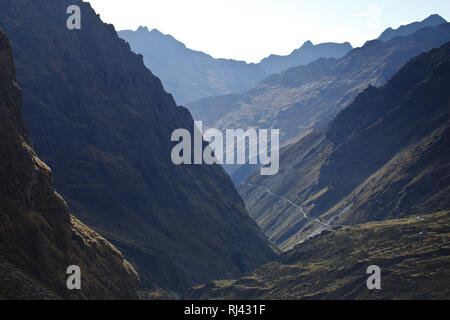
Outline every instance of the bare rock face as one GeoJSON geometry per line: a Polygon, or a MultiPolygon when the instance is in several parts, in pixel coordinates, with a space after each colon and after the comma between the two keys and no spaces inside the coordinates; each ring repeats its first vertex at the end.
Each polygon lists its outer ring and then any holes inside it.
{"type": "Polygon", "coordinates": [[[21,299],[55,299],[59,298],[78,299],[136,299],[139,280],[133,268],[123,257],[119,251],[103,238],[70,215],[65,201],[55,190],[49,167],[37,157],[27,137],[27,131],[22,115],[22,97],[16,78],[11,47],[5,34],[0,30],[0,259],[0,298],[21,299]],[[66,286],[66,268],[71,265],[77,265],[81,268],[82,290],[69,291],[66,286]]]}

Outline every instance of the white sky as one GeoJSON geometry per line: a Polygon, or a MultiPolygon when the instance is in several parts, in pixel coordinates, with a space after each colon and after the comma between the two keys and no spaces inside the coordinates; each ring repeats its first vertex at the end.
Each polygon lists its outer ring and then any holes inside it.
{"type": "Polygon", "coordinates": [[[116,30],[131,29],[135,30],[140,25],[159,29],[162,33],[170,34],[184,43],[190,48],[208,53],[217,58],[229,58],[251,62],[256,62],[271,54],[288,54],[308,39],[315,43],[325,42],[351,42],[353,46],[361,46],[367,40],[376,38],[387,27],[395,27],[414,21],[421,20],[436,12],[449,21],[450,15],[450,0],[444,0],[272,0],[89,0],[90,3],[105,22],[115,24],[116,30]]]}

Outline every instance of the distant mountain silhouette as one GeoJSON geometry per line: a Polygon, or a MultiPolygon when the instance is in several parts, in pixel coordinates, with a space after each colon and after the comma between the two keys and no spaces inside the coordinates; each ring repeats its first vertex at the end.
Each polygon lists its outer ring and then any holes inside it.
{"type": "Polygon", "coordinates": [[[239,61],[224,59],[216,59],[205,53],[189,49],[182,43],[169,35],[165,35],[156,29],[150,31],[145,27],[141,27],[134,31],[126,30],[118,32],[119,36],[129,43],[133,51],[144,56],[144,62],[149,69],[162,80],[165,90],[173,94],[177,103],[182,105],[208,96],[220,95],[235,92],[245,92],[267,76],[264,70],[260,66],[239,61]]]}
{"type": "Polygon", "coordinates": [[[161,79],[166,90],[172,93],[177,103],[183,105],[207,97],[235,93],[242,93],[252,88],[269,75],[280,72],[289,68],[307,64],[320,58],[340,58],[353,48],[349,43],[338,44],[334,43],[326,43],[315,45],[308,41],[300,48],[295,50],[288,56],[273,55],[263,60],[258,64],[248,64],[244,62],[230,59],[216,59],[205,53],[189,49],[181,42],[170,35],[165,35],[156,29],[150,30],[146,27],[140,27],[135,31],[128,30],[118,31],[119,36],[129,43],[133,51],[144,56],[144,64],[161,79]]]}
{"type": "Polygon", "coordinates": [[[400,36],[406,36],[411,34],[422,28],[447,23],[447,20],[436,14],[431,16],[420,22],[416,22],[406,25],[401,26],[397,29],[389,28],[382,33],[378,39],[383,41],[387,41],[395,37],[400,36]]]}
{"type": "Polygon", "coordinates": [[[314,45],[311,41],[307,41],[298,49],[294,50],[291,54],[286,56],[272,55],[262,60],[259,64],[265,70],[267,74],[275,74],[296,66],[306,65],[320,58],[340,58],[349,52],[352,48],[351,44],[347,42],[342,44],[334,43],[325,43],[314,45]]]}

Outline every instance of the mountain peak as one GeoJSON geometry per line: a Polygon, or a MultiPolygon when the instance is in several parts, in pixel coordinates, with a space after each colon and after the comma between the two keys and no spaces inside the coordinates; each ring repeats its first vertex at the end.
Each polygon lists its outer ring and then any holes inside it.
{"type": "Polygon", "coordinates": [[[432,14],[422,22],[434,22],[438,24],[445,23],[447,23],[447,21],[442,17],[438,14],[432,14]]]}
{"type": "Polygon", "coordinates": [[[148,27],[144,26],[139,26],[137,30],[135,31],[140,32],[149,32],[149,31],[148,27]]]}
{"type": "MultiPolygon", "coordinates": [[[[155,28],[151,29],[151,30],[146,26],[139,26],[136,30],[135,32],[138,34],[140,33],[143,34],[151,34],[165,36],[162,32],[155,28]]],[[[119,32],[121,32],[120,30],[119,32]]]]}
{"type": "Polygon", "coordinates": [[[409,24],[403,25],[396,29],[390,28],[386,29],[380,36],[377,40],[387,41],[399,36],[407,36],[414,33],[420,29],[427,27],[438,25],[448,22],[438,14],[432,14],[427,18],[422,21],[418,22],[414,22],[409,24]]]}
{"type": "Polygon", "coordinates": [[[314,44],[309,40],[307,41],[305,41],[301,48],[310,47],[314,46],[314,44]]]}

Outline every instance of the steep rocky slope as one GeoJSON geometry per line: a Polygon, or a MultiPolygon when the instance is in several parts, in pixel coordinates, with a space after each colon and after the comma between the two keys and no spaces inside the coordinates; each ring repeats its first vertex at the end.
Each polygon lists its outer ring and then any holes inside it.
{"type": "Polygon", "coordinates": [[[119,36],[129,43],[133,51],[143,55],[146,66],[160,78],[166,90],[172,93],[177,103],[182,104],[195,101],[205,97],[233,93],[240,93],[249,90],[268,75],[261,66],[230,59],[216,59],[205,53],[189,49],[182,43],[169,35],[165,35],[155,29],[150,31],[145,27],[140,27],[136,31],[128,30],[118,31],[119,36]]]}
{"type": "Polygon", "coordinates": [[[290,68],[308,64],[321,58],[341,58],[351,50],[353,49],[350,43],[323,43],[315,45],[310,41],[306,41],[301,47],[295,50],[290,54],[286,56],[272,55],[264,59],[258,64],[265,70],[268,75],[279,73],[290,68]]]}
{"type": "Polygon", "coordinates": [[[366,43],[363,47],[354,49],[340,59],[321,59],[308,65],[290,69],[282,73],[268,77],[255,88],[244,94],[237,94],[207,98],[188,105],[195,119],[202,120],[207,126],[221,129],[232,128],[247,128],[251,127],[280,129],[280,142],[284,146],[294,143],[312,131],[326,125],[360,93],[370,85],[378,86],[382,85],[413,57],[424,52],[442,45],[450,40],[450,24],[443,24],[439,26],[424,28],[409,36],[396,38],[385,42],[377,40],[366,43]]]}
{"type": "Polygon", "coordinates": [[[41,157],[52,168],[57,189],[68,202],[73,214],[111,241],[137,269],[144,290],[158,289],[180,291],[187,287],[213,279],[234,277],[251,270],[273,258],[273,252],[267,240],[245,210],[244,204],[229,178],[220,166],[175,166],[171,160],[171,135],[174,129],[185,128],[193,132],[193,120],[185,108],[177,107],[172,97],[164,91],[161,82],[144,65],[142,56],[133,54],[125,41],[119,38],[113,26],[104,24],[88,3],[77,0],[6,0],[0,2],[0,24],[9,35],[17,63],[17,78],[23,89],[24,101],[24,114],[35,146],[41,157]],[[66,29],[67,9],[68,5],[77,5],[81,7],[82,23],[81,30],[66,29]]]}
{"type": "Polygon", "coordinates": [[[4,33],[0,29],[0,299],[56,299],[60,298],[77,299],[136,299],[139,280],[135,271],[118,250],[92,230],[70,215],[66,203],[55,191],[50,169],[38,158],[29,141],[28,134],[22,115],[22,101],[21,92],[16,82],[15,70],[10,44],[4,33]],[[71,265],[79,265],[82,273],[82,290],[69,291],[66,286],[66,268],[71,265]]]}
{"type": "Polygon", "coordinates": [[[322,230],[341,224],[354,224],[403,217],[416,214],[450,209],[450,147],[449,143],[450,105],[450,93],[448,89],[450,78],[450,43],[433,50],[414,59],[403,68],[382,88],[370,87],[357,97],[353,103],[340,113],[327,128],[315,131],[281,154],[280,174],[266,179],[254,174],[240,189],[248,209],[268,235],[283,249],[287,249],[322,230]]]}
{"type": "Polygon", "coordinates": [[[370,223],[353,227],[344,227],[329,232],[307,242],[284,254],[279,261],[268,264],[247,277],[238,280],[218,281],[191,289],[184,297],[190,299],[285,299],[289,300],[306,299],[375,299],[413,299],[448,300],[450,296],[450,238],[449,234],[450,222],[450,212],[446,211],[413,218],[370,223]],[[369,276],[367,268],[375,264],[381,268],[381,290],[368,290],[366,283],[369,276]]]}
{"type": "Polygon", "coordinates": [[[435,14],[430,16],[422,21],[418,22],[414,22],[406,25],[403,25],[396,29],[388,28],[382,33],[378,39],[383,41],[387,41],[399,36],[406,36],[411,34],[423,28],[443,24],[448,22],[439,15],[435,14]]]}

